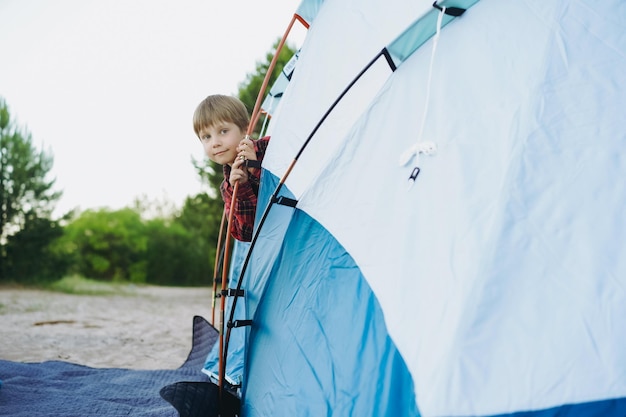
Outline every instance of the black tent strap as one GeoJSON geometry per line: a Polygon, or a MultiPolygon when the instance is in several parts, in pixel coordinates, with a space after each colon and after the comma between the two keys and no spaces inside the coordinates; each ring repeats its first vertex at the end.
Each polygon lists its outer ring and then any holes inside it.
{"type": "Polygon", "coordinates": [[[280,196],[272,199],[272,203],[274,203],[290,207],[294,207],[296,206],[298,202],[297,200],[282,196],[280,196]]]}
{"type": "Polygon", "coordinates": [[[251,326],[253,322],[252,320],[236,320],[232,321],[228,321],[227,326],[230,328],[234,328],[247,326],[251,326]]]}
{"type": "Polygon", "coordinates": [[[439,10],[444,12],[446,14],[454,17],[458,17],[462,15],[462,14],[467,10],[462,8],[456,7],[445,7],[445,12],[443,8],[437,4],[437,0],[433,3],[433,7],[439,10]]]}
{"type": "Polygon", "coordinates": [[[222,291],[215,296],[218,297],[218,298],[222,296],[228,296],[232,297],[233,296],[242,297],[245,295],[245,291],[242,289],[236,290],[238,289],[231,288],[227,288],[229,289],[220,290],[222,291]]]}
{"type": "Polygon", "coordinates": [[[246,160],[245,163],[245,167],[250,168],[256,168],[260,169],[261,167],[261,162],[256,160],[246,160]]]}

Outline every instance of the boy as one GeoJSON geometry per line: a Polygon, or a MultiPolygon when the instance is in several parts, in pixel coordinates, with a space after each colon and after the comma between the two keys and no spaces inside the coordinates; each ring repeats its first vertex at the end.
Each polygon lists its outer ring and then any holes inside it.
{"type": "Polygon", "coordinates": [[[223,95],[210,95],[199,104],[194,113],[193,120],[194,131],[200,140],[206,154],[210,160],[223,165],[224,181],[219,185],[227,216],[233,208],[233,223],[230,227],[232,236],[241,241],[249,242],[252,238],[260,177],[260,169],[247,167],[246,160],[262,161],[269,142],[269,136],[254,141],[246,137],[246,133],[250,120],[247,109],[241,101],[234,97],[223,95]],[[235,207],[231,208],[233,189],[235,182],[239,182],[237,198],[235,207]]]}

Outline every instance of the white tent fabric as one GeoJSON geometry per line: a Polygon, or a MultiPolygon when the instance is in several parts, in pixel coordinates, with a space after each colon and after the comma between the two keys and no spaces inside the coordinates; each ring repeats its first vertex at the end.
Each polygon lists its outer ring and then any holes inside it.
{"type": "MultiPolygon", "coordinates": [[[[429,7],[412,1],[404,0],[395,2],[393,6],[373,1],[328,1],[324,3],[314,23],[309,30],[303,46],[306,52],[299,57],[298,64],[286,93],[290,95],[290,106],[281,105],[267,132],[272,136],[271,148],[280,152],[270,151],[265,157],[264,166],[279,177],[286,171],[287,167],[324,113],[350,82],[369,61],[429,7]]],[[[311,180],[309,173],[330,157],[339,140],[371,101],[376,92],[372,85],[382,86],[390,72],[388,65],[382,59],[380,64],[373,68],[364,80],[355,87],[329,119],[324,124],[320,133],[328,131],[327,135],[319,135],[308,147],[307,151],[298,162],[298,168],[290,176],[286,184],[297,197],[311,180]]]]}
{"type": "Polygon", "coordinates": [[[263,114],[263,124],[261,130],[260,137],[265,136],[265,132],[270,118],[274,115],[280,103],[280,100],[290,80],[296,65],[298,57],[298,52],[296,52],[285,65],[267,94],[261,105],[261,109],[263,114]]]}
{"type": "MultiPolygon", "coordinates": [[[[626,404],[626,226],[626,189],[620,181],[626,176],[626,131],[622,125],[626,96],[626,5],[619,1],[482,0],[442,30],[429,77],[432,42],[427,42],[392,74],[379,67],[335,111],[302,154],[286,184],[299,201],[297,208],[325,229],[352,258],[381,308],[384,326],[410,374],[419,413],[425,416],[492,416],[526,412],[555,417],[565,408],[601,401],[617,401],[612,411],[572,411],[572,415],[623,415],[626,404]],[[415,142],[424,110],[428,109],[422,136],[437,145],[437,153],[399,166],[400,155],[415,142]],[[421,170],[411,188],[407,180],[416,163],[421,170]]],[[[325,1],[303,45],[297,68],[270,129],[272,140],[263,168],[280,178],[325,110],[362,67],[412,21],[431,7],[431,2],[325,1]]],[[[306,403],[306,390],[299,391],[282,375],[253,375],[271,349],[256,345],[251,337],[249,402],[267,400],[271,387],[290,391],[284,396],[306,403]]],[[[277,316],[287,320],[294,301],[280,303],[280,289],[258,287],[261,307],[254,321],[266,323],[256,336],[259,342],[273,340],[264,333],[277,316]],[[274,301],[284,309],[279,316],[271,309],[274,301]]],[[[284,243],[280,256],[285,263],[300,256],[307,236],[294,224],[302,215],[287,218],[299,245],[284,243]]],[[[323,260],[311,261],[290,272],[319,268],[323,260]]],[[[326,333],[332,333],[334,322],[313,321],[326,333]]],[[[276,272],[266,266],[264,273],[270,284],[276,272]]],[[[305,363],[324,368],[307,354],[305,363]]],[[[322,392],[327,390],[325,379],[317,376],[322,392]]],[[[268,253],[265,265],[280,255],[268,253]]],[[[259,404],[247,406],[253,416],[259,404]]]]}

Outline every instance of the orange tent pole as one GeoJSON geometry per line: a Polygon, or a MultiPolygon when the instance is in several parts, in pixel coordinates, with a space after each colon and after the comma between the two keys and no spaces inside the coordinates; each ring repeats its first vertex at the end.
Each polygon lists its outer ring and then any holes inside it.
{"type": "Polygon", "coordinates": [[[220,263],[219,262],[222,245],[222,240],[224,231],[224,227],[226,218],[226,211],[224,210],[222,214],[218,236],[217,247],[214,265],[213,283],[212,292],[212,316],[211,323],[215,328],[215,312],[217,293],[217,281],[219,270],[220,263]]]}
{"type": "MultiPolygon", "coordinates": [[[[225,371],[224,333],[224,322],[226,298],[225,291],[227,290],[228,274],[228,268],[226,266],[230,257],[230,245],[231,236],[230,229],[225,238],[224,255],[224,263],[222,275],[220,306],[219,340],[219,371],[218,375],[219,397],[221,402],[224,383],[225,371]]],[[[233,188],[233,193],[231,201],[231,209],[228,216],[228,220],[229,230],[233,222],[234,212],[239,184],[239,182],[236,182],[233,188]]]]}
{"type": "MultiPolygon", "coordinates": [[[[258,94],[247,131],[246,137],[250,137],[259,118],[260,112],[259,110],[272,73],[275,67],[279,55],[296,20],[301,21],[308,29],[308,24],[300,17],[296,14],[294,14],[276,49],[276,51],[269,66],[263,82],[258,94]]],[[[226,361],[228,341],[230,337],[230,326],[227,330],[226,341],[223,336],[224,328],[225,300],[226,296],[224,294],[227,288],[227,268],[224,268],[222,276],[222,293],[220,305],[219,349],[219,373],[218,380],[220,405],[222,402],[222,397],[225,375],[226,361]]],[[[233,213],[236,202],[239,182],[234,185],[231,203],[231,210],[228,216],[228,227],[229,231],[226,235],[226,239],[223,263],[226,266],[230,261],[230,229],[232,226],[233,213]]],[[[236,296],[231,307],[231,317],[236,305],[236,296]]]]}
{"type": "Polygon", "coordinates": [[[260,108],[264,94],[267,88],[272,73],[276,64],[279,55],[294,24],[297,18],[295,13],[277,47],[274,55],[266,73],[263,83],[259,91],[252,114],[252,117],[249,125],[247,134],[251,135],[258,121],[260,114],[260,108]]]}

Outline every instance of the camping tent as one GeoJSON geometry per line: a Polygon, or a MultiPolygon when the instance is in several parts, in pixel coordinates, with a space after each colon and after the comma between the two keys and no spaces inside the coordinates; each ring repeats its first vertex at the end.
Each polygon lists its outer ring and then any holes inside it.
{"type": "Polygon", "coordinates": [[[384,59],[372,66],[334,107],[354,77],[420,17],[432,14],[433,4],[423,1],[330,0],[322,3],[302,46],[295,71],[268,128],[272,138],[265,160],[258,209],[257,239],[244,272],[246,312],[254,323],[248,329],[243,390],[243,415],[378,416],[625,415],[626,397],[626,189],[620,179],[626,177],[626,131],[623,126],[626,83],[626,4],[616,1],[483,0],[478,2],[439,2],[440,7],[469,3],[464,15],[442,22],[437,9],[429,20],[433,35],[394,68],[384,59]],[[279,205],[272,196],[278,187],[281,196],[297,201],[295,207],[279,205]],[[297,162],[281,187],[282,180],[297,154],[297,162]]]}

